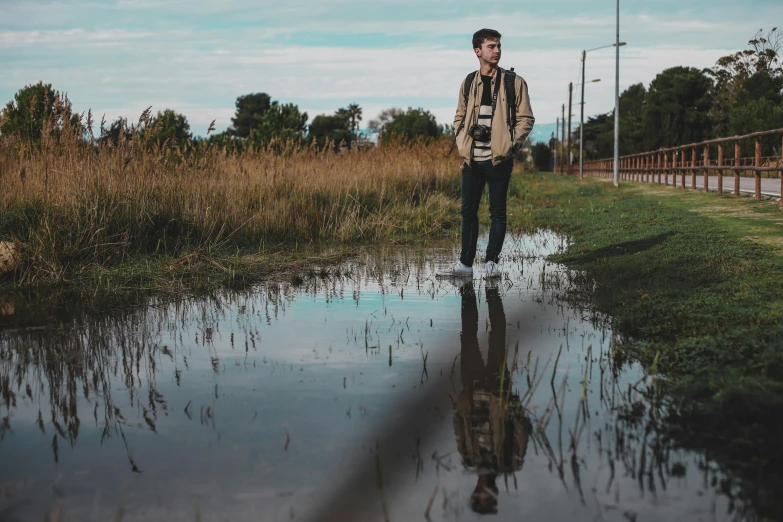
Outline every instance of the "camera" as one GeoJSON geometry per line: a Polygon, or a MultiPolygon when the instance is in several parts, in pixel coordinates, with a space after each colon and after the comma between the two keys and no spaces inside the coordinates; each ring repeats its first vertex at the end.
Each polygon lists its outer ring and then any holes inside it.
{"type": "Polygon", "coordinates": [[[487,126],[481,125],[472,125],[468,131],[473,140],[481,142],[486,142],[490,141],[491,135],[491,128],[487,126]]]}

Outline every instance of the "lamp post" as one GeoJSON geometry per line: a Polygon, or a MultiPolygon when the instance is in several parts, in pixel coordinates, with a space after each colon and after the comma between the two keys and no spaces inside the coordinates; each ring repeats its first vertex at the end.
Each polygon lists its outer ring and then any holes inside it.
{"type": "Polygon", "coordinates": [[[558,140],[560,132],[560,121],[559,116],[556,121],[556,129],[555,133],[553,137],[554,141],[554,165],[553,172],[557,172],[558,164],[558,140]]]}
{"type": "MultiPolygon", "coordinates": [[[[584,66],[586,51],[583,51],[582,66],[581,98],[580,133],[579,160],[579,173],[580,179],[583,179],[583,137],[584,115],[584,95],[585,91],[584,66]]],[[[599,79],[595,79],[590,82],[595,83],[602,81],[599,79]]]]}
{"type": "Polygon", "coordinates": [[[616,0],[616,40],[615,44],[616,48],[616,77],[615,100],[614,144],[613,179],[613,185],[619,188],[619,129],[620,125],[619,104],[619,64],[620,38],[619,34],[620,28],[620,0],[616,0]]]}
{"type": "MultiPolygon", "coordinates": [[[[565,103],[562,106],[561,129],[561,146],[566,143],[565,138],[565,103]]],[[[565,170],[564,172],[563,167],[566,161],[565,158],[561,157],[560,160],[561,171],[565,174],[565,170]]],[[[565,154],[566,158],[568,156],[568,152],[566,150],[565,154]]]]}
{"type": "Polygon", "coordinates": [[[570,176],[571,170],[572,159],[571,152],[571,133],[572,125],[571,121],[572,115],[572,105],[573,83],[569,83],[569,94],[568,113],[566,137],[566,156],[565,160],[566,162],[566,174],[570,176]]]}
{"type": "MultiPolygon", "coordinates": [[[[586,50],[582,50],[582,71],[581,75],[582,79],[581,86],[581,106],[580,129],[580,150],[579,154],[580,170],[580,179],[583,179],[583,136],[584,114],[584,99],[585,77],[585,73],[586,53],[611,47],[616,47],[619,54],[619,47],[626,45],[626,42],[618,42],[617,43],[586,50]]],[[[617,107],[619,104],[619,96],[616,96],[615,112],[617,112],[617,107]]],[[[593,83],[601,80],[597,80],[592,80],[593,83]]]]}

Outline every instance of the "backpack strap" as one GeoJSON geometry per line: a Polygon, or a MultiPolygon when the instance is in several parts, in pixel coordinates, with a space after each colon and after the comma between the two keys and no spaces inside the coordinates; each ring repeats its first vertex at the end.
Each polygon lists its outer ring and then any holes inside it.
{"type": "Polygon", "coordinates": [[[465,114],[462,119],[459,126],[455,131],[455,136],[458,135],[464,126],[465,122],[465,116],[467,113],[467,104],[469,96],[470,88],[472,84],[477,73],[477,71],[472,71],[474,72],[469,73],[465,79],[463,86],[463,102],[465,106],[465,114]]]}
{"type": "Polygon", "coordinates": [[[464,83],[463,90],[463,101],[466,106],[468,101],[470,88],[473,83],[475,77],[478,71],[473,71],[467,75],[464,83]]]}
{"type": "Polygon", "coordinates": [[[508,112],[507,119],[511,136],[513,141],[515,128],[517,123],[516,116],[516,91],[515,86],[516,74],[513,67],[505,71],[504,81],[508,112]]]}

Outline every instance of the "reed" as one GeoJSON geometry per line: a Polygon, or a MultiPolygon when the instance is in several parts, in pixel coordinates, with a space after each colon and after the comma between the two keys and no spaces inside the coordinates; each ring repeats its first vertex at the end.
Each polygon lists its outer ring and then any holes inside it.
{"type": "MultiPolygon", "coordinates": [[[[290,141],[276,141],[258,149],[241,149],[209,147],[206,142],[182,144],[163,143],[150,146],[133,127],[115,143],[93,138],[89,126],[71,125],[68,117],[60,117],[61,127],[45,129],[40,143],[30,146],[20,137],[0,136],[0,241],[13,241],[24,261],[13,277],[19,283],[62,281],[71,272],[93,265],[105,266],[152,254],[179,257],[195,250],[209,255],[215,251],[260,250],[273,243],[300,244],[316,241],[367,242],[415,236],[430,236],[458,222],[459,162],[446,142],[393,143],[388,145],[335,153],[290,141]]],[[[150,118],[147,110],[139,119],[142,125],[150,118]]]]}

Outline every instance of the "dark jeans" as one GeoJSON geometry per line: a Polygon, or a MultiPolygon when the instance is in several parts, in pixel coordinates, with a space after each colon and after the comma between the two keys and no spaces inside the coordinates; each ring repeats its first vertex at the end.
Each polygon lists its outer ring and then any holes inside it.
{"type": "Polygon", "coordinates": [[[474,162],[463,165],[461,190],[462,200],[462,243],[460,261],[467,266],[472,266],[476,255],[477,241],[479,231],[478,210],[484,186],[488,184],[489,200],[489,208],[491,223],[485,261],[491,261],[498,262],[506,234],[507,195],[513,164],[513,157],[495,166],[490,161],[474,162]]]}

